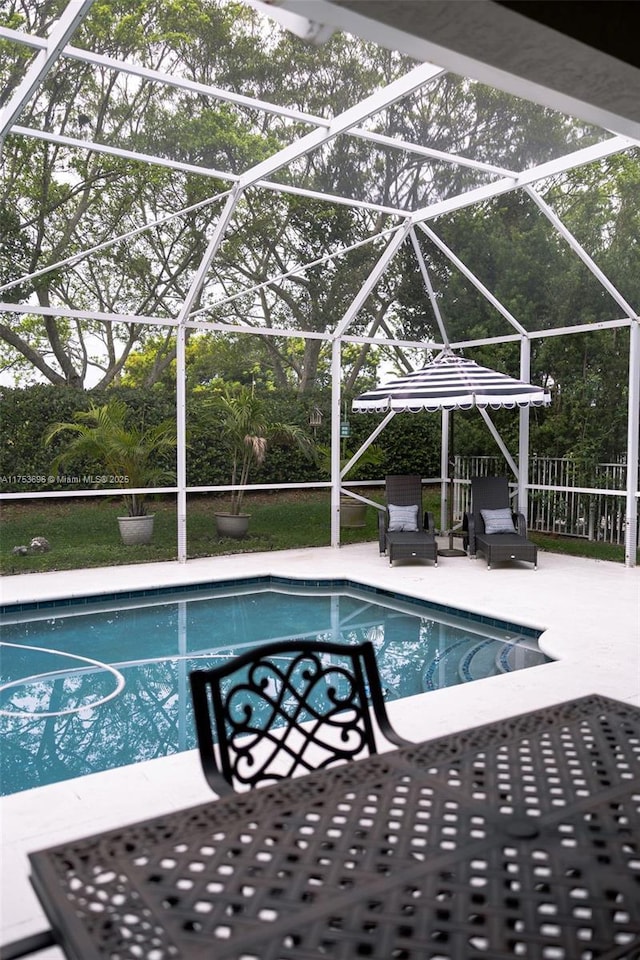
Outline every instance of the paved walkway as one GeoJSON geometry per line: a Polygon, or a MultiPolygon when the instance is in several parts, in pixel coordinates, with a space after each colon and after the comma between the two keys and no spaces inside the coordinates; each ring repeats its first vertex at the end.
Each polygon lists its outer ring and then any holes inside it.
{"type": "MultiPolygon", "coordinates": [[[[398,562],[392,568],[373,543],[346,546],[193,560],[186,564],[166,563],[8,577],[2,583],[3,603],[7,603],[176,584],[272,574],[303,578],[346,578],[544,630],[540,645],[556,662],[390,703],[388,709],[393,725],[409,739],[425,739],[593,692],[640,704],[640,569],[541,552],[537,572],[527,564],[496,565],[489,571],[483,559],[441,558],[438,564],[398,562]]],[[[201,774],[197,753],[190,752],[20,793],[0,800],[0,821],[3,871],[0,919],[0,944],[46,927],[47,923],[28,881],[27,853],[62,841],[212,798],[201,774]]],[[[39,955],[40,960],[60,960],[61,952],[54,948],[39,955]]]]}

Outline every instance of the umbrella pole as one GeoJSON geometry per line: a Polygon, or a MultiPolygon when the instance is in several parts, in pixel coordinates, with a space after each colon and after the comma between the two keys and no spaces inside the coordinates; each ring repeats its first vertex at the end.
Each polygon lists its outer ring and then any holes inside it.
{"type": "Polygon", "coordinates": [[[448,467],[447,515],[449,543],[449,548],[438,549],[438,556],[453,557],[467,556],[464,550],[453,547],[453,496],[455,473],[454,444],[454,413],[452,409],[449,416],[449,454],[447,459],[448,467]]]}

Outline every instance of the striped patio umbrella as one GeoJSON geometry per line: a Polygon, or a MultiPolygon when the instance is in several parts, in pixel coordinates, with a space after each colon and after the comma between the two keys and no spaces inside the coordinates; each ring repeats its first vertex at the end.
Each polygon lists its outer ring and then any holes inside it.
{"type": "Polygon", "coordinates": [[[392,380],[360,395],[353,401],[352,409],[357,412],[386,412],[390,410],[412,412],[462,409],[466,410],[474,407],[495,409],[545,405],[550,403],[550,395],[541,387],[521,381],[478,364],[474,361],[456,355],[446,348],[432,361],[419,370],[392,380]]]}
{"type": "MultiPolygon", "coordinates": [[[[474,361],[456,355],[446,347],[436,358],[421,369],[382,385],[357,397],[352,404],[354,412],[414,412],[478,408],[482,410],[487,408],[496,409],[548,405],[551,396],[541,387],[528,383],[479,365],[474,361]]],[[[452,496],[446,493],[444,508],[448,512],[449,548],[438,552],[443,556],[464,556],[464,551],[453,548],[452,496]]],[[[453,417],[451,417],[449,436],[450,451],[449,470],[450,490],[453,485],[453,417]]]]}

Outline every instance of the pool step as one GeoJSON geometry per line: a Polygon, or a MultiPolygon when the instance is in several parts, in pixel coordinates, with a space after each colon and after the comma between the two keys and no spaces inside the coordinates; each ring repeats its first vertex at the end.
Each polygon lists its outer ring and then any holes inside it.
{"type": "MultiPolygon", "coordinates": [[[[471,667],[474,657],[474,650],[476,654],[487,643],[493,646],[495,642],[491,640],[478,643],[470,650],[468,645],[472,637],[464,636],[449,644],[438,652],[435,657],[424,665],[422,673],[422,690],[427,691],[459,684],[477,678],[473,675],[485,676],[485,673],[480,673],[478,667],[471,667]]],[[[495,673],[495,650],[492,658],[489,662],[490,673],[495,673]]]]}
{"type": "Polygon", "coordinates": [[[545,655],[540,650],[535,641],[525,637],[515,637],[508,645],[504,645],[499,651],[496,658],[496,665],[499,672],[503,673],[525,668],[539,664],[546,661],[545,655]]]}
{"type": "Polygon", "coordinates": [[[496,650],[496,644],[500,645],[500,641],[489,639],[477,643],[464,655],[459,664],[459,674],[462,682],[468,682],[499,674],[500,670],[498,666],[499,654],[496,650]]]}

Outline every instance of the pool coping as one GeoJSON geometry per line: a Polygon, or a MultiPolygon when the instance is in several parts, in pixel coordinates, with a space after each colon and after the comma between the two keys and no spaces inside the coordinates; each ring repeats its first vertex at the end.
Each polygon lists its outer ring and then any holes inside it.
{"type": "Polygon", "coordinates": [[[0,605],[0,618],[22,613],[52,610],[59,612],[71,607],[79,607],[103,603],[149,598],[178,597],[186,594],[192,596],[200,592],[251,586],[291,586],[329,590],[336,589],[354,590],[398,601],[411,601],[435,612],[504,630],[516,632],[538,640],[543,630],[529,625],[486,615],[434,601],[348,578],[305,578],[268,574],[225,580],[198,581],[187,584],[81,595],[71,597],[0,605]]]}

